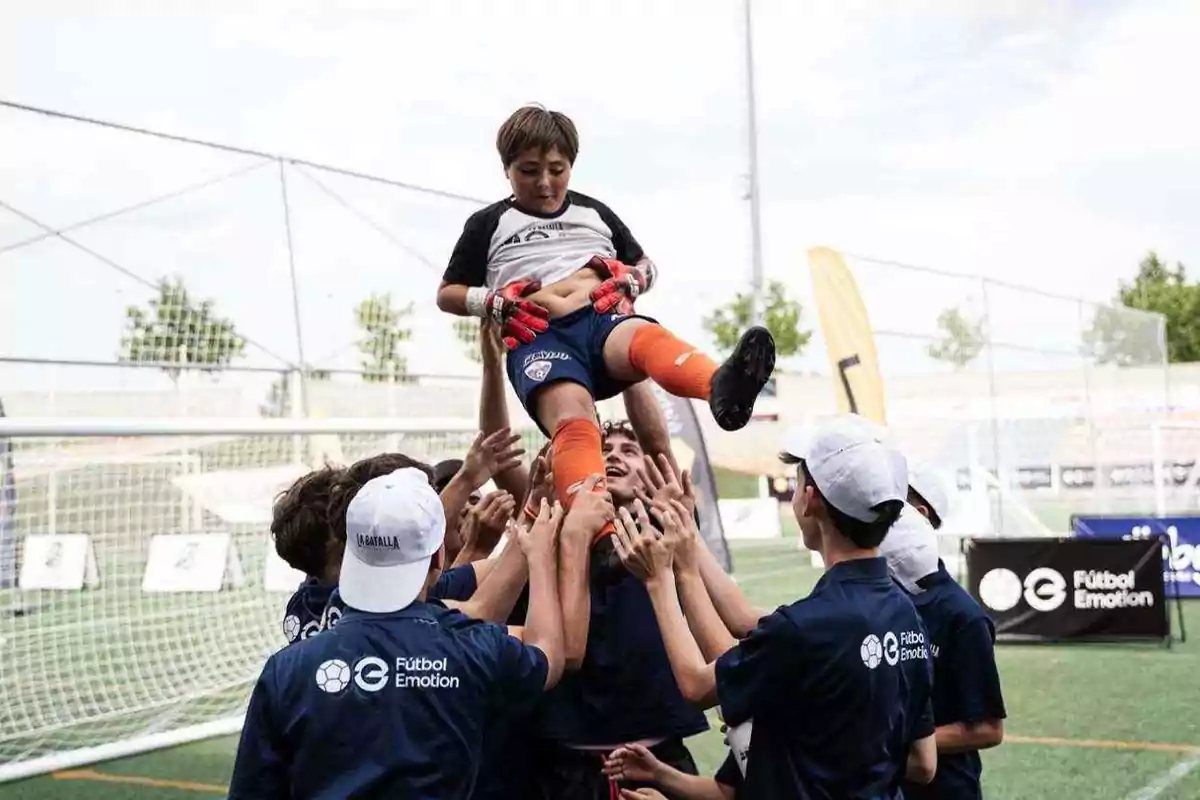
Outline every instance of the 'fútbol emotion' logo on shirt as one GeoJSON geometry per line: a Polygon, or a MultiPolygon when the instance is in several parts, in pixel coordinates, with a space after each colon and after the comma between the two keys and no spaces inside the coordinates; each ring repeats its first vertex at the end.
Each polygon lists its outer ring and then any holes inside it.
{"type": "Polygon", "coordinates": [[[1057,570],[1040,566],[1031,571],[1023,581],[1013,572],[1005,568],[992,569],[982,577],[979,586],[980,598],[987,607],[999,612],[1009,611],[1017,605],[1023,596],[1027,604],[1036,611],[1047,612],[1055,610],[1062,605],[1066,598],[1066,580],[1057,570]]]}
{"type": "Polygon", "coordinates": [[[899,633],[888,631],[884,633],[882,640],[875,634],[869,634],[860,645],[860,656],[865,666],[873,670],[883,663],[893,667],[903,661],[922,660],[929,658],[924,633],[919,630],[906,630],[899,633]]]}
{"type": "Polygon", "coordinates": [[[352,667],[341,659],[331,659],[324,662],[317,668],[316,683],[321,691],[331,694],[340,693],[350,686],[351,682],[363,692],[378,693],[390,684],[396,688],[435,689],[458,688],[460,684],[459,676],[448,674],[448,659],[444,657],[435,659],[422,656],[402,656],[395,659],[394,667],[386,660],[377,656],[364,656],[355,661],[352,667]]]}

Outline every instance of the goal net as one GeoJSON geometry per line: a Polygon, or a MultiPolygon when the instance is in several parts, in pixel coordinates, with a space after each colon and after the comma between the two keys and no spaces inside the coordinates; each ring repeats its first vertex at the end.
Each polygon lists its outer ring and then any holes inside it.
{"type": "Polygon", "coordinates": [[[268,530],[273,496],[301,473],[325,461],[345,463],[390,449],[432,461],[463,456],[478,428],[474,420],[253,420],[169,419],[151,423],[116,420],[0,420],[6,506],[0,521],[0,544],[14,551],[16,563],[0,595],[0,782],[239,730],[250,688],[267,656],[285,644],[281,624],[286,599],[302,578],[275,556],[268,530]]]}
{"type": "Polygon", "coordinates": [[[1150,430],[1152,461],[1142,469],[1143,480],[1153,485],[1153,508],[1156,516],[1187,515],[1200,514],[1200,420],[1161,420],[1152,423],[1150,430]]]}

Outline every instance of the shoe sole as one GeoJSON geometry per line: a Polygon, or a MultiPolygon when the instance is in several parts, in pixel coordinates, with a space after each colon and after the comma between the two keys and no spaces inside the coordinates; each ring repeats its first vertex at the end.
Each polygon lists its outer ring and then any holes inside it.
{"type": "Polygon", "coordinates": [[[749,329],[743,334],[732,354],[718,370],[723,373],[720,383],[726,388],[720,394],[714,393],[709,402],[715,421],[725,431],[735,431],[744,427],[752,418],[755,402],[772,374],[775,363],[775,342],[767,329],[757,326],[749,329]]]}

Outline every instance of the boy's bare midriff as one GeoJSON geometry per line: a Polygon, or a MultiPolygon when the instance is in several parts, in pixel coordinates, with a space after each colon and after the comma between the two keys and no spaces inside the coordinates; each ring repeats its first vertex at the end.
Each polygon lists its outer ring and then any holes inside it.
{"type": "Polygon", "coordinates": [[[603,281],[592,268],[585,267],[565,278],[542,288],[526,298],[546,309],[552,318],[560,318],[591,304],[590,293],[603,281]]]}

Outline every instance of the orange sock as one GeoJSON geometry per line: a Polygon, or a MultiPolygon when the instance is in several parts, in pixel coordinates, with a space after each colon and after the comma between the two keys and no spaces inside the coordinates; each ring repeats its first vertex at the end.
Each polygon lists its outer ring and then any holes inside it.
{"type": "Polygon", "coordinates": [[[718,367],[712,359],[658,324],[648,324],[639,328],[632,336],[629,352],[629,359],[632,365],[645,374],[672,395],[688,398],[707,399],[710,394],[712,378],[718,367]]]}
{"type": "MultiPolygon", "coordinates": [[[[560,423],[553,436],[551,447],[551,467],[554,475],[555,491],[564,508],[569,509],[574,502],[574,492],[587,477],[593,474],[601,475],[601,481],[596,487],[596,491],[606,491],[606,482],[603,478],[605,468],[600,430],[593,420],[581,418],[571,418],[560,423]]],[[[595,536],[597,540],[614,532],[613,524],[609,523],[595,536]]]]}

